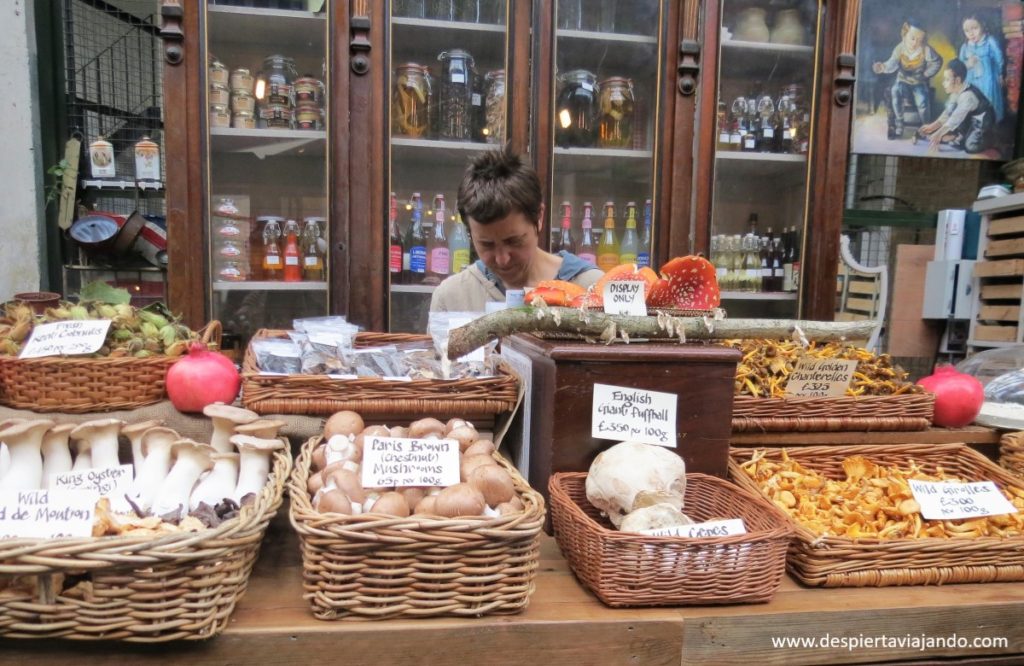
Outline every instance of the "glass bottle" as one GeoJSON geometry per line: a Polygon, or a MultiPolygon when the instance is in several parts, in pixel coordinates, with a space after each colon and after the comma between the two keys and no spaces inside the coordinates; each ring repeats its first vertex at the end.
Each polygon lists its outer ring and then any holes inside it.
{"type": "Polygon", "coordinates": [[[474,60],[470,53],[462,49],[453,49],[439,53],[438,58],[442,63],[442,73],[440,85],[439,124],[439,136],[444,139],[472,141],[473,123],[472,101],[474,74],[474,60]]]}
{"type": "Polygon", "coordinates": [[[770,253],[772,273],[772,278],[769,291],[779,292],[783,291],[783,287],[784,271],[782,263],[784,258],[783,253],[782,239],[778,237],[771,240],[771,253],[770,253]]]}
{"type": "Polygon", "coordinates": [[[775,123],[775,106],[774,102],[770,96],[762,91],[758,96],[757,101],[757,112],[758,124],[756,138],[758,152],[776,152],[775,123]]]}
{"type": "Polygon", "coordinates": [[[410,260],[407,284],[422,284],[426,277],[427,263],[427,237],[422,222],[422,201],[420,193],[416,192],[411,197],[411,219],[405,245],[409,250],[410,260]]]}
{"type": "Polygon", "coordinates": [[[759,291],[765,292],[770,291],[770,287],[772,282],[771,253],[771,243],[768,237],[764,236],[758,238],[758,250],[760,266],[760,280],[759,291]]]}
{"type": "Polygon", "coordinates": [[[598,245],[597,254],[598,268],[607,272],[619,264],[619,246],[616,235],[615,226],[615,209],[614,202],[608,201],[604,206],[605,216],[602,235],[598,245]]]}
{"type": "Polygon", "coordinates": [[[503,144],[505,140],[505,126],[506,106],[505,102],[506,88],[506,79],[505,70],[496,70],[488,73],[486,77],[485,124],[483,131],[485,141],[494,144],[503,144]]]}
{"type": "Polygon", "coordinates": [[[403,279],[403,239],[398,223],[398,205],[396,193],[391,192],[389,202],[389,276],[391,284],[401,284],[403,279]]]}
{"type": "Polygon", "coordinates": [[[636,219],[637,207],[635,202],[631,201],[626,204],[626,227],[620,244],[619,255],[619,264],[636,264],[639,251],[639,237],[637,231],[637,221],[636,219]]]}
{"type": "Polygon", "coordinates": [[[782,290],[786,292],[791,292],[794,290],[793,283],[793,238],[795,231],[795,227],[790,227],[783,233],[783,283],[782,290]]]}
{"type": "Polygon", "coordinates": [[[800,233],[794,224],[792,231],[793,240],[792,263],[792,271],[791,275],[792,285],[792,291],[799,291],[800,287],[801,263],[801,242],[800,233]]]}
{"type": "Polygon", "coordinates": [[[284,231],[285,243],[283,254],[284,259],[283,278],[284,282],[297,282],[302,280],[301,252],[298,239],[299,235],[299,227],[295,220],[288,220],[285,225],[284,231]]]}
{"type": "Polygon", "coordinates": [[[633,134],[633,120],[635,104],[635,98],[632,80],[621,77],[610,77],[599,83],[599,101],[598,146],[609,148],[628,148],[632,146],[633,134]]]}
{"type": "Polygon", "coordinates": [[[429,127],[429,89],[423,66],[412,62],[396,65],[391,110],[393,135],[414,138],[426,138],[429,127]]]}
{"type": "Polygon", "coordinates": [[[748,231],[749,234],[756,236],[758,235],[758,213],[751,213],[747,221],[748,231]]]}
{"type": "Polygon", "coordinates": [[[730,131],[731,131],[728,112],[724,101],[720,100],[717,106],[717,117],[716,117],[718,137],[717,146],[717,151],[727,151],[731,150],[730,137],[730,131]]]}
{"type": "Polygon", "coordinates": [[[724,285],[720,285],[721,290],[742,291],[742,263],[743,255],[741,251],[740,236],[738,235],[726,236],[724,240],[724,257],[727,267],[727,272],[724,285]]]}
{"type": "Polygon", "coordinates": [[[428,245],[428,270],[426,284],[438,284],[446,278],[451,272],[451,260],[447,237],[445,233],[446,212],[446,205],[444,195],[439,193],[435,197],[433,204],[435,220],[432,233],[429,238],[428,245]]]}
{"type": "Polygon", "coordinates": [[[575,240],[572,235],[571,226],[572,207],[570,202],[566,201],[561,204],[561,216],[560,231],[556,245],[552,249],[553,252],[565,251],[574,254],[576,251],[576,245],[575,240]]]}
{"type": "Polygon", "coordinates": [[[729,150],[736,151],[742,150],[742,142],[746,127],[746,99],[740,95],[732,101],[731,108],[731,118],[729,140],[729,150]]]}
{"type": "Polygon", "coordinates": [[[644,204],[643,221],[643,230],[640,240],[639,249],[636,262],[639,268],[651,266],[652,230],[652,199],[647,199],[644,204]]]}
{"type": "Polygon", "coordinates": [[[319,225],[315,219],[308,219],[302,232],[302,243],[303,259],[302,266],[304,279],[308,281],[324,281],[324,266],[319,247],[321,239],[319,225]]]}
{"type": "Polygon", "coordinates": [[[714,265],[719,286],[721,290],[727,289],[727,278],[729,273],[729,269],[727,253],[728,244],[727,239],[724,235],[714,235],[711,239],[710,253],[711,257],[711,263],[714,265]]]}
{"type": "Polygon", "coordinates": [[[742,243],[743,261],[743,274],[742,291],[751,292],[759,291],[761,279],[761,270],[757,236],[749,232],[743,239],[742,243]]]}
{"type": "Polygon", "coordinates": [[[596,76],[587,70],[577,69],[558,75],[559,90],[556,103],[555,132],[555,143],[561,147],[593,147],[597,139],[597,122],[599,110],[598,98],[599,88],[596,76]]]}
{"type": "Polygon", "coordinates": [[[597,266],[597,247],[593,238],[592,229],[592,206],[591,202],[584,202],[583,207],[583,217],[581,223],[581,239],[577,247],[577,256],[583,260],[597,266]]]}
{"type": "Polygon", "coordinates": [[[447,21],[451,21],[453,17],[453,11],[452,0],[427,0],[426,5],[426,18],[447,21]]]}
{"type": "Polygon", "coordinates": [[[557,5],[557,25],[559,29],[570,30],[580,30],[582,23],[582,6],[583,0],[558,0],[557,5]]]}
{"type": "Polygon", "coordinates": [[[263,218],[262,240],[263,244],[263,254],[262,265],[263,279],[270,281],[278,281],[282,279],[283,263],[279,241],[282,234],[281,228],[277,219],[272,217],[263,218]]]}
{"type": "Polygon", "coordinates": [[[457,211],[449,244],[451,260],[451,273],[455,274],[466,268],[471,262],[471,240],[469,237],[468,231],[460,215],[457,211]]]}

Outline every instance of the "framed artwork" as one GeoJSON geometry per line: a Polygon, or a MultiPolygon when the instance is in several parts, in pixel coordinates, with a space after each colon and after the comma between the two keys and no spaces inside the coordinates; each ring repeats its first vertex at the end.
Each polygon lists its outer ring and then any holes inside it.
{"type": "Polygon", "coordinates": [[[1018,0],[862,0],[858,32],[856,92],[851,150],[856,153],[964,159],[1010,160],[1013,156],[1024,53],[1024,5],[1018,0]]]}

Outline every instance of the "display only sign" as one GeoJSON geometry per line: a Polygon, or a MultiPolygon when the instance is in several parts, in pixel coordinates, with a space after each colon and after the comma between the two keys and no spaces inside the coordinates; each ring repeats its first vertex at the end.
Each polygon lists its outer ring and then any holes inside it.
{"type": "Polygon", "coordinates": [[[460,482],[459,459],[460,451],[458,441],[451,439],[422,439],[379,437],[375,436],[365,439],[361,472],[362,485],[367,488],[418,486],[437,486],[444,487],[456,484],[460,482]]]}
{"type": "Polygon", "coordinates": [[[647,309],[644,296],[645,282],[637,281],[616,281],[612,280],[605,285],[602,294],[605,313],[617,315],[647,316],[647,309]]]}
{"type": "Polygon", "coordinates": [[[676,394],[602,384],[593,384],[592,438],[641,442],[672,448],[676,448],[676,418],[678,398],[676,394]]]}

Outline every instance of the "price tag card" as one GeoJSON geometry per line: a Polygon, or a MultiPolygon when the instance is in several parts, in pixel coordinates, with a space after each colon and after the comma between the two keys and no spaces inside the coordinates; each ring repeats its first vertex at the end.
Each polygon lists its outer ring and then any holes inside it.
{"type": "Polygon", "coordinates": [[[690,538],[704,538],[721,537],[746,534],[746,529],[742,519],[726,519],[699,523],[647,530],[643,530],[641,533],[653,536],[668,536],[690,538]]]}
{"type": "Polygon", "coordinates": [[[60,489],[83,490],[94,491],[96,495],[108,498],[113,511],[130,513],[134,511],[124,497],[128,494],[134,478],[134,469],[132,465],[121,465],[117,467],[90,469],[51,475],[51,487],[60,489]]]}
{"type": "Polygon", "coordinates": [[[795,368],[788,378],[786,389],[786,396],[803,397],[842,397],[849,386],[858,362],[854,360],[836,359],[813,359],[805,358],[799,360],[795,368]]]}
{"type": "Polygon", "coordinates": [[[647,309],[644,297],[644,289],[645,283],[640,281],[610,281],[604,285],[603,293],[604,311],[609,314],[641,316],[647,316],[647,309]]]}
{"type": "Polygon", "coordinates": [[[365,440],[363,449],[362,480],[363,487],[448,486],[460,483],[460,453],[458,441],[450,439],[420,439],[375,437],[365,440]]]}
{"type": "MultiPolygon", "coordinates": [[[[485,352],[484,347],[480,347],[459,358],[457,362],[476,362],[483,363],[485,360],[485,352]]],[[[473,320],[471,317],[453,317],[449,319],[449,332],[455,329],[468,324],[473,320]]]]}
{"type": "Polygon", "coordinates": [[[28,341],[22,350],[18,358],[34,358],[50,356],[92,354],[103,345],[111,323],[111,320],[76,320],[48,323],[35,326],[28,341]]]}
{"type": "Polygon", "coordinates": [[[678,398],[675,394],[601,384],[593,384],[592,438],[642,442],[672,448],[676,448],[676,415],[678,398]]]}
{"type": "Polygon", "coordinates": [[[0,491],[0,539],[11,538],[50,538],[91,536],[95,505],[99,496],[92,490],[48,489],[44,490],[12,490],[0,491]]]}
{"type": "Polygon", "coordinates": [[[1009,502],[992,481],[963,483],[910,480],[909,484],[915,499],[921,507],[921,514],[925,519],[948,520],[1015,513],[1017,509],[1009,502]]]}

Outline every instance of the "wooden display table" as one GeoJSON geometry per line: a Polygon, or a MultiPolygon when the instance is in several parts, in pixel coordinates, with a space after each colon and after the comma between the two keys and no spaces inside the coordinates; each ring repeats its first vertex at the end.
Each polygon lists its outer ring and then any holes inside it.
{"type": "Polygon", "coordinates": [[[901,588],[817,589],[802,588],[787,577],[772,603],[757,605],[639,609],[608,609],[578,585],[551,537],[543,537],[541,569],[530,605],[523,614],[466,619],[398,620],[374,622],[325,622],[314,619],[301,595],[302,574],[296,537],[283,508],[270,528],[250,585],[224,634],[207,642],[147,645],[0,640],[0,663],[136,665],[145,663],[211,665],[287,664],[461,666],[468,664],[561,665],[601,664],[674,665],[696,663],[736,664],[875,663],[893,660],[982,659],[977,663],[1021,663],[1024,657],[1024,583],[901,588]],[[1006,647],[921,650],[911,648],[811,649],[773,648],[772,638],[889,636],[894,638],[947,637],[953,634],[970,641],[977,637],[1007,637],[1006,647]]]}
{"type": "Polygon", "coordinates": [[[931,428],[920,431],[825,432],[763,433],[753,432],[733,433],[730,438],[730,447],[787,447],[837,445],[870,445],[931,443],[932,444],[965,443],[994,460],[998,459],[1001,431],[986,427],[973,425],[962,428],[931,428]]]}

